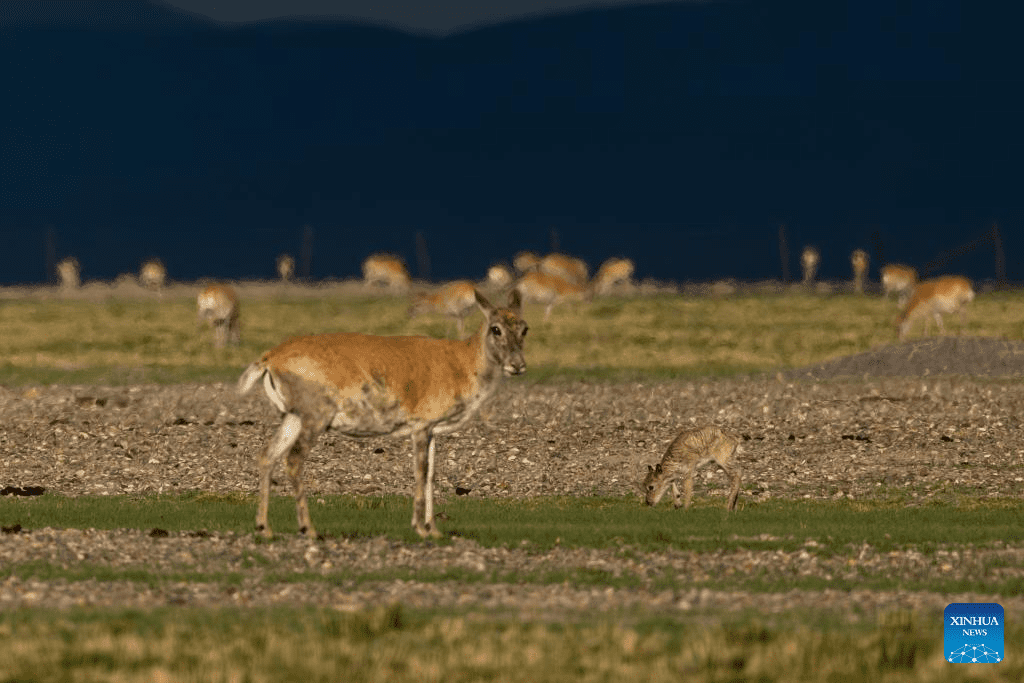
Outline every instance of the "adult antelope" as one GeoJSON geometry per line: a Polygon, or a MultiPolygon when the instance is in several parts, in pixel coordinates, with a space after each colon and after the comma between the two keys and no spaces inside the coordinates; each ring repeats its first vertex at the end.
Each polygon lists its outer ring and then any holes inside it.
{"type": "Polygon", "coordinates": [[[143,263],[140,270],[139,281],[142,286],[160,293],[166,282],[166,268],[160,259],[154,258],[143,263]]]}
{"type": "Polygon", "coordinates": [[[368,286],[381,286],[396,292],[404,292],[408,290],[410,282],[410,278],[404,262],[400,257],[391,254],[379,253],[367,257],[362,266],[364,281],[368,286]]]}
{"type": "Polygon", "coordinates": [[[197,297],[198,317],[200,324],[207,323],[214,328],[214,344],[216,348],[223,348],[227,343],[236,344],[240,343],[239,303],[236,291],[230,285],[214,284],[205,288],[197,297]]]}
{"type": "Polygon", "coordinates": [[[513,290],[506,308],[495,308],[478,292],[474,296],[486,320],[477,334],[461,341],[405,336],[388,337],[348,333],[336,333],[292,338],[268,352],[244,371],[237,386],[244,395],[261,379],[269,400],[285,415],[281,426],[259,457],[260,501],[255,525],[266,537],[271,535],[268,519],[271,475],[277,463],[287,456],[287,472],[294,489],[299,529],[305,536],[316,537],[308,509],[302,475],[305,458],[322,432],[331,427],[350,437],[411,436],[415,479],[412,526],[421,537],[440,536],[433,517],[433,489],[436,435],[452,432],[463,426],[500,385],[503,376],[521,375],[526,368],[522,347],[528,326],[522,317],[519,293],[513,290]]]}
{"type": "Polygon", "coordinates": [[[900,340],[904,339],[915,320],[924,318],[924,336],[928,335],[931,320],[934,319],[941,333],[945,332],[941,314],[959,313],[961,333],[966,323],[965,306],[976,298],[970,280],[961,276],[944,276],[923,281],[916,286],[905,310],[897,319],[900,340]]]}
{"type": "Polygon", "coordinates": [[[457,280],[444,285],[437,291],[433,293],[420,293],[416,294],[408,313],[410,318],[427,313],[439,313],[454,318],[456,322],[458,339],[462,338],[464,330],[463,321],[477,306],[474,284],[466,280],[457,280]]]}
{"type": "Polygon", "coordinates": [[[545,256],[539,263],[539,271],[546,274],[553,275],[573,284],[586,285],[589,279],[589,269],[587,265],[582,259],[558,253],[553,253],[545,256]]]}
{"type": "Polygon", "coordinates": [[[67,257],[58,263],[56,268],[60,283],[61,288],[67,290],[73,290],[79,288],[80,284],[80,268],[78,260],[74,257],[67,257]]]}
{"type": "Polygon", "coordinates": [[[586,301],[593,297],[593,288],[566,281],[559,277],[538,271],[525,274],[516,285],[516,289],[521,292],[523,298],[528,301],[546,305],[543,321],[547,321],[554,307],[565,301],[586,301]]]}
{"type": "Polygon", "coordinates": [[[851,262],[854,278],[854,292],[863,295],[865,278],[868,270],[869,260],[869,256],[865,250],[857,248],[851,253],[851,262]]]}
{"type": "Polygon", "coordinates": [[[633,261],[625,258],[608,258],[599,268],[593,279],[592,287],[596,295],[607,293],[620,284],[628,287],[631,283],[635,268],[633,261]]]}
{"type": "Polygon", "coordinates": [[[805,246],[801,256],[801,261],[803,276],[803,285],[810,285],[814,280],[820,260],[820,255],[817,249],[811,246],[805,246]]]}
{"type": "Polygon", "coordinates": [[[880,269],[884,295],[887,299],[890,293],[896,293],[899,306],[903,307],[907,302],[918,278],[917,271],[912,267],[899,264],[887,264],[880,269]]]}
{"type": "Polygon", "coordinates": [[[697,468],[714,460],[730,477],[730,491],[726,507],[730,512],[735,509],[741,482],[741,471],[736,461],[736,455],[741,451],[740,438],[713,425],[708,425],[692,429],[682,430],[669,445],[660,462],[655,466],[648,466],[648,472],[641,485],[645,498],[645,505],[656,506],[671,485],[675,508],[689,508],[692,498],[694,477],[697,468]],[[684,481],[684,492],[682,500],[676,482],[681,477],[684,481]]]}
{"type": "Polygon", "coordinates": [[[540,264],[541,259],[536,253],[529,251],[520,251],[513,257],[513,267],[518,273],[523,274],[537,270],[540,264]]]}
{"type": "Polygon", "coordinates": [[[295,264],[295,260],[290,254],[284,253],[277,257],[276,262],[276,270],[280,280],[283,282],[289,282],[294,278],[295,264]]]}

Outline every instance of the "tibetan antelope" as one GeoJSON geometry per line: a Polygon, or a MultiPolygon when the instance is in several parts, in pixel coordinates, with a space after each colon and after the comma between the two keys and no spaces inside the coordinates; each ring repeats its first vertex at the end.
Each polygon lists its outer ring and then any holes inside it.
{"type": "Polygon", "coordinates": [[[966,322],[965,306],[976,297],[969,280],[961,276],[944,276],[923,281],[916,286],[905,310],[897,319],[900,341],[905,338],[914,321],[924,317],[924,336],[928,335],[931,320],[934,319],[940,331],[945,332],[941,314],[960,313],[961,333],[966,322]]]}
{"type": "Polygon", "coordinates": [[[661,461],[655,466],[648,465],[648,472],[642,484],[642,490],[645,496],[645,505],[656,506],[671,485],[675,508],[689,508],[692,498],[694,477],[697,468],[711,461],[716,462],[730,478],[730,491],[726,507],[730,511],[735,509],[741,482],[741,472],[735,456],[741,451],[740,438],[713,425],[683,430],[669,445],[661,461]],[[684,478],[684,490],[682,500],[676,482],[680,478],[684,478]]]}
{"type": "Polygon", "coordinates": [[[526,368],[522,347],[528,327],[521,315],[519,292],[512,291],[507,308],[496,308],[477,292],[475,298],[486,319],[478,333],[463,341],[406,336],[387,337],[348,333],[339,333],[291,338],[265,354],[245,370],[238,383],[239,393],[245,394],[260,380],[269,399],[284,415],[283,423],[258,458],[260,499],[256,522],[257,529],[269,538],[268,511],[272,470],[284,459],[295,494],[299,531],[308,537],[317,537],[309,513],[303,481],[304,460],[317,439],[329,426],[350,437],[411,436],[415,479],[412,526],[421,537],[440,537],[432,512],[436,435],[450,433],[462,427],[497,390],[503,377],[523,374],[526,368]]]}
{"type": "Polygon", "coordinates": [[[65,290],[73,290],[79,288],[81,283],[80,276],[80,268],[78,260],[74,257],[67,257],[57,264],[56,269],[60,283],[61,288],[65,290]]]}
{"type": "Polygon", "coordinates": [[[512,272],[506,265],[500,264],[495,264],[488,269],[486,279],[486,285],[491,288],[498,289],[504,289],[510,286],[514,280],[512,272]]]}
{"type": "Polygon", "coordinates": [[[801,256],[801,261],[803,276],[803,285],[810,285],[814,280],[820,260],[820,255],[817,249],[811,246],[805,246],[801,256]]]}
{"type": "Polygon", "coordinates": [[[276,270],[280,280],[283,282],[289,282],[294,278],[295,264],[295,260],[290,254],[284,253],[277,257],[276,262],[276,270]]]}
{"type": "Polygon", "coordinates": [[[635,267],[632,260],[624,258],[608,258],[599,268],[594,277],[592,285],[595,295],[606,294],[618,285],[630,286],[635,267]]]}
{"type": "Polygon", "coordinates": [[[523,274],[537,270],[541,260],[539,256],[533,252],[527,251],[521,251],[516,254],[513,259],[513,267],[519,274],[523,274]]]}
{"type": "Polygon", "coordinates": [[[917,282],[917,272],[913,267],[897,264],[887,264],[880,269],[884,295],[887,299],[890,293],[896,293],[899,306],[903,307],[907,302],[913,289],[917,282]]]}
{"type": "Polygon", "coordinates": [[[865,278],[868,270],[869,260],[869,256],[865,250],[857,248],[851,253],[851,262],[854,278],[854,291],[858,294],[863,294],[865,278]]]}
{"type": "Polygon", "coordinates": [[[367,257],[362,266],[364,281],[368,286],[382,286],[392,291],[399,292],[404,292],[408,290],[410,282],[410,278],[404,262],[400,257],[391,254],[379,253],[367,257]]]}
{"type": "Polygon", "coordinates": [[[426,313],[439,313],[454,318],[456,322],[458,339],[462,338],[464,330],[463,324],[464,318],[474,311],[477,306],[474,284],[465,280],[456,280],[445,285],[433,294],[420,293],[415,296],[408,313],[410,318],[426,313]]]}
{"type": "Polygon", "coordinates": [[[156,291],[160,293],[166,282],[166,268],[160,259],[156,258],[147,261],[142,264],[140,271],[139,281],[142,286],[156,291]]]}
{"type": "Polygon", "coordinates": [[[546,308],[543,320],[547,321],[554,307],[564,301],[587,301],[592,298],[593,290],[588,287],[566,281],[559,277],[541,272],[531,272],[524,275],[517,284],[516,288],[521,294],[524,300],[532,302],[544,304],[546,308]]]}
{"type": "Polygon", "coordinates": [[[558,253],[552,253],[544,257],[539,264],[540,272],[558,277],[567,282],[579,285],[586,285],[589,279],[589,269],[587,265],[582,259],[558,253]]]}
{"type": "Polygon", "coordinates": [[[239,303],[236,291],[231,286],[214,284],[205,288],[197,297],[198,313],[198,320],[200,324],[207,323],[214,329],[214,344],[216,348],[223,348],[227,343],[240,344],[239,303]]]}

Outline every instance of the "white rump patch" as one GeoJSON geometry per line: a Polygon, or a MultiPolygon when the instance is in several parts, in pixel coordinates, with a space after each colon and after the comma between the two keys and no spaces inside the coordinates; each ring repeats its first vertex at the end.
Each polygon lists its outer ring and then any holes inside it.
{"type": "MultiPolygon", "coordinates": [[[[284,397],[273,380],[269,371],[267,371],[263,378],[264,388],[266,394],[272,403],[282,412],[287,412],[284,397]]],[[[281,384],[278,381],[277,385],[281,384]]]]}

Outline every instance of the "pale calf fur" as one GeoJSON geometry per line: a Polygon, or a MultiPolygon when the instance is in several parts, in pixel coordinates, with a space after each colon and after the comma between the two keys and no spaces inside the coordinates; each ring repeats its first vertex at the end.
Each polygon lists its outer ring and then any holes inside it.
{"type": "Polygon", "coordinates": [[[808,286],[814,280],[820,259],[820,255],[817,249],[811,246],[806,246],[803,250],[801,257],[801,262],[803,274],[803,283],[808,286]]]}
{"type": "Polygon", "coordinates": [[[143,263],[140,270],[139,282],[142,286],[156,291],[160,293],[166,281],[166,268],[160,259],[152,259],[143,263]]]}
{"type": "Polygon", "coordinates": [[[57,272],[60,282],[61,288],[68,290],[77,289],[80,285],[80,268],[78,260],[73,257],[68,257],[59,262],[56,267],[57,272]]]}
{"type": "Polygon", "coordinates": [[[533,252],[529,251],[520,251],[513,257],[513,267],[518,273],[523,274],[537,270],[541,260],[539,256],[533,252]]]}
{"type": "Polygon", "coordinates": [[[740,437],[712,425],[695,428],[683,430],[669,445],[660,463],[655,466],[648,466],[648,472],[642,484],[646,505],[656,506],[671,485],[675,508],[690,506],[693,492],[693,481],[697,468],[714,460],[730,478],[730,492],[726,508],[730,511],[735,509],[741,482],[741,472],[735,456],[740,452],[740,437]],[[681,477],[684,481],[684,492],[682,501],[676,482],[681,477]]]}
{"type": "Polygon", "coordinates": [[[865,281],[869,263],[869,257],[866,251],[862,249],[855,249],[851,255],[851,264],[854,276],[854,291],[859,294],[863,294],[865,281]]]}
{"type": "Polygon", "coordinates": [[[599,268],[593,279],[592,286],[595,295],[606,294],[617,286],[624,286],[629,287],[632,283],[632,279],[635,269],[633,261],[629,259],[612,257],[606,260],[599,268]]]}
{"type": "Polygon", "coordinates": [[[486,286],[496,289],[503,289],[508,287],[513,283],[514,279],[512,272],[506,265],[500,264],[495,264],[490,267],[487,272],[486,281],[486,286]]]}
{"type": "Polygon", "coordinates": [[[904,340],[915,320],[925,318],[923,335],[928,336],[931,320],[934,319],[940,332],[945,333],[942,314],[959,313],[961,333],[966,323],[966,315],[965,306],[976,298],[970,280],[961,276],[944,276],[923,281],[916,286],[905,310],[897,319],[899,339],[904,340]]]}
{"type": "Polygon", "coordinates": [[[218,285],[214,284],[205,288],[197,297],[198,317],[200,323],[208,323],[214,330],[214,344],[216,348],[223,348],[227,343],[240,344],[239,303],[237,295],[234,289],[228,285],[218,285]]]}
{"type": "Polygon", "coordinates": [[[281,281],[285,282],[289,282],[293,279],[295,270],[295,259],[289,254],[285,253],[280,255],[279,255],[276,261],[276,270],[281,281]]]}
{"type": "Polygon", "coordinates": [[[410,283],[410,277],[404,262],[401,258],[391,254],[377,253],[366,258],[362,266],[364,281],[368,286],[382,286],[389,290],[396,292],[404,292],[408,290],[410,283]]]}
{"type": "Polygon", "coordinates": [[[433,489],[436,435],[450,433],[462,427],[496,391],[505,376],[521,375],[526,368],[522,345],[528,328],[521,316],[520,296],[513,290],[507,308],[494,308],[479,292],[474,296],[486,320],[478,333],[463,341],[404,336],[388,337],[348,333],[324,334],[289,339],[250,365],[241,376],[237,389],[244,395],[261,379],[268,398],[284,415],[284,421],[259,458],[260,501],[256,520],[257,530],[270,537],[268,518],[271,478],[275,466],[286,458],[287,472],[295,492],[299,531],[310,537],[317,536],[309,515],[303,479],[304,460],[321,433],[331,427],[349,437],[410,436],[412,441],[415,483],[412,525],[420,536],[440,536],[433,516],[433,489]]]}
{"type": "Polygon", "coordinates": [[[916,269],[900,264],[888,264],[880,269],[882,285],[885,299],[892,293],[896,293],[899,307],[905,306],[917,282],[918,276],[916,269]]]}
{"type": "Polygon", "coordinates": [[[475,288],[471,282],[464,280],[457,280],[444,285],[437,291],[433,293],[419,293],[415,297],[408,313],[410,318],[427,313],[438,313],[454,318],[457,326],[457,337],[462,339],[464,331],[464,319],[477,308],[475,288]]]}
{"type": "Polygon", "coordinates": [[[516,289],[520,291],[524,300],[542,304],[546,306],[543,320],[547,321],[554,307],[565,301],[582,301],[589,300],[593,294],[593,290],[588,287],[566,281],[560,277],[537,271],[525,274],[516,285],[516,289]]]}

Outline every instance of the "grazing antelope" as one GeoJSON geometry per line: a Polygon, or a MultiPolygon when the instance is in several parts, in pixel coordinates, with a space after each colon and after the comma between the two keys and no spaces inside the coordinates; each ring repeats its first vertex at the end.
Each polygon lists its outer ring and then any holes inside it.
{"type": "Polygon", "coordinates": [[[145,262],[141,265],[139,280],[141,285],[145,287],[156,291],[160,293],[166,281],[166,268],[160,259],[156,258],[145,262]]]}
{"type": "Polygon", "coordinates": [[[277,257],[276,262],[276,270],[279,277],[282,282],[289,282],[294,278],[295,264],[295,260],[290,254],[284,253],[277,257]]]}
{"type": "Polygon", "coordinates": [[[369,256],[363,263],[363,277],[367,286],[382,286],[390,290],[398,292],[404,292],[408,290],[410,282],[410,278],[404,262],[400,257],[391,254],[380,253],[369,256]]]}
{"type": "Polygon", "coordinates": [[[67,257],[58,263],[56,268],[60,283],[61,288],[67,290],[77,289],[80,285],[80,268],[78,260],[74,257],[67,257]]]}
{"type": "Polygon", "coordinates": [[[801,262],[803,274],[803,285],[810,285],[814,280],[820,260],[820,255],[817,249],[811,246],[805,246],[801,256],[801,262]]]}
{"type": "Polygon", "coordinates": [[[885,298],[888,298],[889,294],[896,292],[899,306],[903,307],[909,298],[911,293],[917,282],[917,272],[913,267],[897,264],[888,264],[881,268],[881,279],[885,298]]]}
{"type": "Polygon", "coordinates": [[[495,264],[490,267],[487,272],[486,281],[487,286],[496,289],[504,289],[510,286],[514,280],[512,272],[508,267],[502,264],[495,264]]]}
{"type": "Polygon", "coordinates": [[[558,277],[568,282],[579,285],[586,285],[589,279],[589,269],[587,265],[582,259],[558,253],[552,253],[544,257],[539,264],[540,272],[558,277]]]}
{"type": "Polygon", "coordinates": [[[523,274],[537,270],[541,260],[539,256],[533,252],[527,251],[521,251],[514,256],[513,263],[513,267],[518,273],[523,274]]]}
{"type": "Polygon", "coordinates": [[[682,430],[669,445],[660,463],[655,466],[648,465],[648,472],[642,484],[646,504],[650,506],[657,505],[670,485],[673,492],[675,508],[690,506],[696,468],[714,460],[730,478],[731,486],[727,506],[729,512],[735,509],[740,487],[741,474],[735,455],[741,451],[740,438],[713,425],[702,427],[682,430]],[[676,480],[684,477],[684,490],[682,503],[676,480]]]}
{"type": "Polygon", "coordinates": [[[434,312],[449,316],[455,319],[457,326],[457,335],[460,340],[464,334],[463,321],[477,306],[474,284],[465,280],[459,280],[448,283],[432,294],[420,293],[416,295],[408,313],[410,318],[426,313],[434,312]]]}
{"type": "Polygon", "coordinates": [[[496,308],[477,292],[475,298],[486,319],[478,333],[463,341],[407,336],[386,337],[349,333],[337,333],[291,338],[268,352],[244,371],[237,388],[244,395],[260,380],[271,402],[285,415],[282,424],[259,457],[260,502],[256,519],[257,529],[269,538],[268,512],[272,471],[283,458],[287,460],[287,472],[294,489],[299,529],[306,537],[316,537],[307,504],[303,478],[304,460],[321,433],[331,426],[349,437],[411,436],[415,478],[412,526],[421,537],[440,535],[433,518],[433,488],[435,457],[435,435],[453,432],[463,426],[497,390],[504,376],[521,375],[526,368],[522,347],[528,326],[521,316],[521,302],[518,292],[512,291],[507,308],[496,308]]]}
{"type": "Polygon", "coordinates": [[[547,321],[554,307],[564,301],[587,301],[593,296],[593,290],[588,287],[566,281],[559,277],[541,272],[531,272],[524,275],[519,281],[516,287],[525,300],[546,305],[543,321],[547,321]]]}
{"type": "Polygon", "coordinates": [[[206,322],[214,328],[215,336],[214,343],[216,348],[223,348],[227,343],[240,344],[239,303],[236,291],[231,286],[214,284],[207,287],[197,297],[198,311],[198,319],[200,323],[206,322]]]}
{"type": "Polygon", "coordinates": [[[595,294],[600,295],[608,292],[618,285],[630,286],[635,267],[633,261],[625,258],[608,258],[599,268],[593,280],[592,286],[595,294]]]}
{"type": "Polygon", "coordinates": [[[865,250],[857,248],[851,253],[851,264],[854,276],[854,291],[859,294],[863,294],[865,277],[868,270],[869,260],[869,256],[865,250]]]}
{"type": "Polygon", "coordinates": [[[944,276],[920,282],[913,291],[906,309],[897,319],[900,340],[904,339],[914,321],[919,318],[924,318],[924,336],[928,335],[931,319],[935,321],[941,333],[945,332],[941,314],[958,312],[962,330],[966,322],[965,306],[974,299],[975,293],[969,280],[961,276],[944,276]]]}

